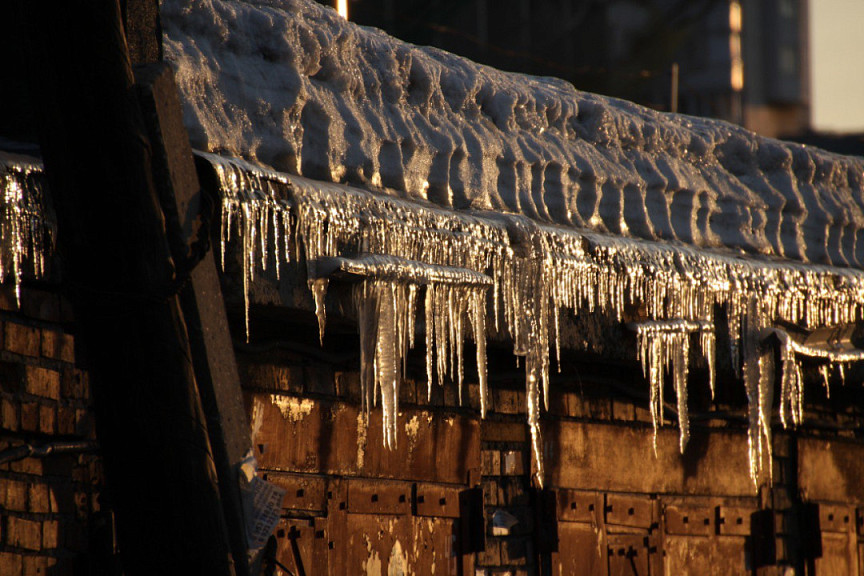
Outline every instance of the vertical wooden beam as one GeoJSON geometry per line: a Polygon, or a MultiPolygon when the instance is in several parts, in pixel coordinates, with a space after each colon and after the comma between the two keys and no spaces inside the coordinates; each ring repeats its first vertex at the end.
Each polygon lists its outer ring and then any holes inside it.
{"type": "Polygon", "coordinates": [[[201,191],[188,135],[182,120],[182,109],[172,70],[169,65],[162,63],[137,68],[135,73],[139,96],[153,151],[154,178],[165,217],[168,241],[181,278],[185,279],[180,300],[189,335],[196,380],[206,416],[210,441],[220,482],[220,486],[237,576],[248,574],[246,538],[237,471],[251,448],[250,428],[246,417],[240,382],[213,250],[210,246],[211,226],[218,226],[218,205],[212,205],[201,191]]]}
{"type": "Polygon", "coordinates": [[[205,419],[195,383],[189,345],[177,294],[179,287],[167,243],[165,226],[153,183],[150,149],[137,98],[117,0],[72,0],[60,3],[37,0],[20,0],[19,5],[30,43],[29,58],[41,129],[40,140],[58,223],[57,250],[62,260],[63,284],[74,306],[76,339],[89,370],[108,490],[117,518],[118,541],[126,574],[235,574],[205,419]]]}

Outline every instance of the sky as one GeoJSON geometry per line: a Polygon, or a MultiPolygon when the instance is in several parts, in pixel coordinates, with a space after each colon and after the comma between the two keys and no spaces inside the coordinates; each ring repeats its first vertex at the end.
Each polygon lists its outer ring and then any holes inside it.
{"type": "Polygon", "coordinates": [[[810,0],[811,84],[812,112],[812,123],[815,130],[834,132],[864,132],[864,0],[810,0]]]}

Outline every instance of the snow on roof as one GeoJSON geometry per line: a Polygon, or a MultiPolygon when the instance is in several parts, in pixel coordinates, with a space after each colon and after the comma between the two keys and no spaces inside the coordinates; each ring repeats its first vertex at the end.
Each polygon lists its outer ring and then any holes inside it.
{"type": "Polygon", "coordinates": [[[197,1],[163,0],[162,7],[166,58],[174,64],[193,146],[203,150],[247,158],[286,172],[325,181],[345,182],[428,200],[445,207],[518,213],[535,220],[650,240],[677,241],[699,247],[726,247],[813,263],[864,266],[864,160],[761,137],[726,122],[660,113],[623,101],[581,92],[564,81],[502,72],[436,49],[406,44],[377,30],[348,23],[332,10],[307,0],[197,1]]]}

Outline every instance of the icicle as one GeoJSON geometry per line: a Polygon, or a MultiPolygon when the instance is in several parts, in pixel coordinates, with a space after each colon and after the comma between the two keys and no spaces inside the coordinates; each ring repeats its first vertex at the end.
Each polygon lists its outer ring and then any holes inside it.
{"type": "Polygon", "coordinates": [[[715,369],[716,345],[716,340],[714,332],[705,330],[700,333],[700,345],[703,355],[706,359],[708,367],[709,377],[709,384],[712,402],[715,397],[716,376],[715,369]]]}
{"type": "Polygon", "coordinates": [[[769,372],[766,368],[766,361],[760,351],[760,336],[765,322],[763,314],[765,304],[752,299],[747,304],[747,312],[743,329],[743,347],[744,361],[743,374],[748,400],[748,436],[750,475],[754,485],[758,487],[762,471],[762,466],[766,451],[770,462],[771,452],[771,440],[770,411],[773,400],[773,371],[769,372]]]}
{"type": "Polygon", "coordinates": [[[472,330],[476,347],[476,358],[478,374],[481,414],[481,419],[486,417],[487,388],[486,341],[486,318],[485,293],[478,291],[474,291],[471,295],[470,301],[472,330]]]}
{"type": "Polygon", "coordinates": [[[527,417],[531,438],[533,461],[533,473],[536,485],[539,489],[543,487],[545,478],[542,454],[542,441],[539,421],[540,401],[539,396],[538,367],[530,360],[526,358],[526,391],[527,417]]]}
{"type": "Polygon", "coordinates": [[[435,347],[435,331],[436,327],[435,316],[435,286],[431,284],[426,287],[425,308],[426,353],[427,385],[427,403],[431,403],[431,399],[433,379],[433,354],[435,347]]]}
{"type": "MultiPolygon", "coordinates": [[[[764,448],[767,452],[768,461],[772,462],[773,447],[772,446],[771,417],[774,395],[775,367],[773,350],[769,349],[760,354],[758,359],[759,379],[759,424],[761,431],[760,442],[764,440],[764,448]]],[[[773,482],[773,466],[769,464],[769,482],[773,482]]]]}
{"type": "Polygon", "coordinates": [[[819,372],[823,379],[823,383],[825,388],[827,398],[830,399],[830,366],[827,364],[823,364],[819,366],[819,372]]]}
{"type": "Polygon", "coordinates": [[[325,299],[329,281],[327,278],[318,278],[309,281],[309,287],[312,292],[314,300],[316,317],[318,322],[319,332],[319,341],[322,347],[326,323],[326,318],[325,299]]]}
{"type": "Polygon", "coordinates": [[[680,450],[682,455],[689,440],[690,433],[689,428],[689,420],[687,386],[689,355],[689,334],[677,334],[669,338],[670,343],[674,348],[674,361],[673,365],[680,432],[680,450]]]}

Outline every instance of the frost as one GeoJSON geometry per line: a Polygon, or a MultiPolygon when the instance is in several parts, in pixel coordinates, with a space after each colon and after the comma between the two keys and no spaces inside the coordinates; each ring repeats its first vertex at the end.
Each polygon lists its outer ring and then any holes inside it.
{"type": "Polygon", "coordinates": [[[20,287],[25,274],[29,273],[38,278],[45,275],[46,258],[51,246],[51,235],[46,223],[43,208],[42,167],[34,161],[20,156],[0,152],[0,194],[2,194],[2,213],[0,213],[0,282],[11,276],[15,284],[16,298],[20,306],[20,287]]]}

